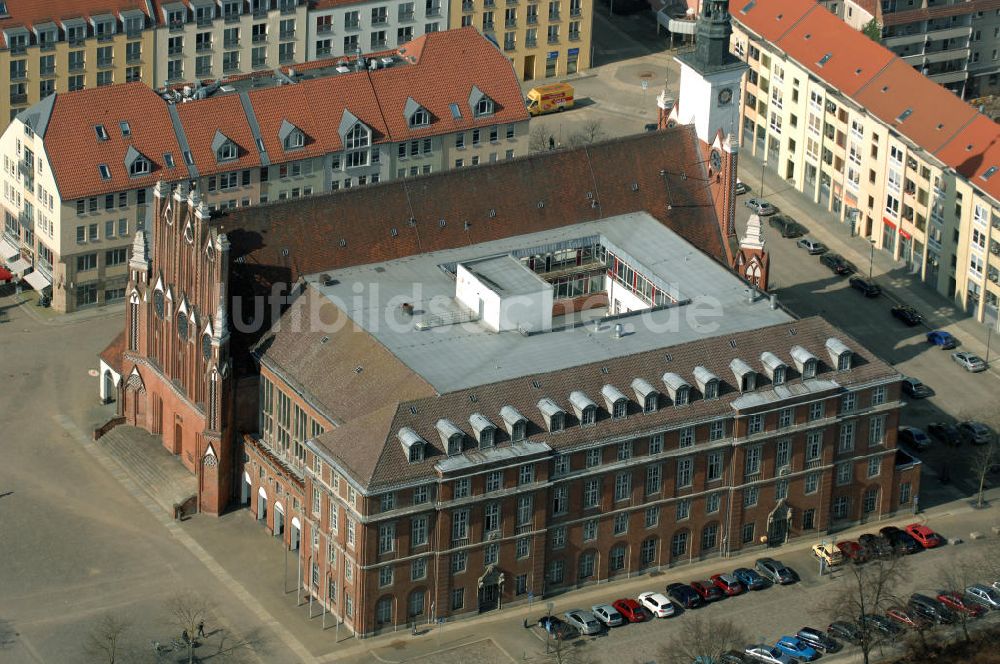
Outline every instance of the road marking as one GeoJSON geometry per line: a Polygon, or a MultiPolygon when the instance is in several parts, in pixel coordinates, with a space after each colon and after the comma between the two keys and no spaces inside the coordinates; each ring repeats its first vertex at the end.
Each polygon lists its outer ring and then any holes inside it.
{"type": "Polygon", "coordinates": [[[256,616],[264,626],[269,627],[302,662],[312,662],[317,661],[299,640],[267,611],[246,588],[227,572],[203,547],[164,512],[162,508],[123,471],[113,459],[74,422],[64,414],[60,413],[52,417],[57,423],[80,443],[82,447],[106,469],[124,488],[134,498],[176,539],[182,544],[227,588],[235,595],[238,600],[256,616]]]}

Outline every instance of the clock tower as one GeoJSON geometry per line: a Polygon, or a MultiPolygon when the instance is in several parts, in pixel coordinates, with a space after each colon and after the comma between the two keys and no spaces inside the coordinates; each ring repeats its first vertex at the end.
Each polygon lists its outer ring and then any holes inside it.
{"type": "Polygon", "coordinates": [[[713,145],[719,135],[738,134],[740,82],[748,66],[730,53],[731,26],[728,0],[702,0],[702,10],[697,22],[696,48],[675,58],[681,68],[679,97],[674,118],[678,124],[693,124],[702,143],[707,146],[713,145]]]}

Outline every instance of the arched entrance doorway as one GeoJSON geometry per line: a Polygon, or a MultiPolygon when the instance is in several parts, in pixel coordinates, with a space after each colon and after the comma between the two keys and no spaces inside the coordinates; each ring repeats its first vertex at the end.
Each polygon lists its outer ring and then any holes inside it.
{"type": "Polygon", "coordinates": [[[284,534],[284,509],[281,502],[276,501],[274,505],[274,516],[273,533],[276,538],[284,534]]]}
{"type": "Polygon", "coordinates": [[[501,608],[503,584],[505,579],[504,573],[497,568],[496,565],[490,565],[478,580],[478,612],[483,612],[501,608]]]}
{"type": "Polygon", "coordinates": [[[290,549],[294,551],[299,549],[301,534],[301,524],[299,519],[297,516],[292,518],[291,522],[290,541],[290,549]]]}
{"type": "Polygon", "coordinates": [[[241,485],[240,504],[244,506],[249,505],[252,491],[252,483],[248,472],[244,471],[243,474],[243,480],[241,485]]]}
{"type": "Polygon", "coordinates": [[[267,509],[268,501],[266,492],[264,488],[260,487],[258,491],[257,506],[257,521],[266,523],[267,515],[267,509]]]}
{"type": "Polygon", "coordinates": [[[768,544],[771,546],[777,546],[783,544],[787,538],[790,527],[792,515],[792,509],[788,506],[784,500],[781,500],[768,516],[767,527],[768,544]]]}

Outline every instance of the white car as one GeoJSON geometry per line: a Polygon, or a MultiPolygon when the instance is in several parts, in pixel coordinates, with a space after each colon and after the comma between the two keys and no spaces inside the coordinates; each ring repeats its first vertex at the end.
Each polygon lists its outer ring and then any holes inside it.
{"type": "Polygon", "coordinates": [[[620,626],[624,621],[622,616],[613,606],[606,604],[598,604],[591,607],[591,611],[595,618],[608,627],[620,626]]]}
{"type": "Polygon", "coordinates": [[[972,353],[964,351],[952,353],[953,360],[969,372],[978,372],[985,371],[988,367],[985,361],[978,356],[972,353]]]}
{"type": "Polygon", "coordinates": [[[581,609],[573,609],[563,613],[567,623],[578,630],[581,634],[588,635],[600,634],[601,630],[601,626],[592,613],[581,609]]]}
{"type": "Polygon", "coordinates": [[[652,612],[655,617],[664,618],[674,615],[675,611],[675,607],[671,601],[663,594],[656,592],[643,592],[638,595],[637,599],[642,606],[652,612]]]}
{"type": "Polygon", "coordinates": [[[794,664],[796,660],[776,647],[763,644],[748,646],[745,650],[745,654],[753,660],[770,664],[794,664]]]}
{"type": "Polygon", "coordinates": [[[994,588],[981,584],[976,584],[966,588],[965,593],[968,598],[986,608],[995,610],[1000,609],[1000,593],[994,588]]]}

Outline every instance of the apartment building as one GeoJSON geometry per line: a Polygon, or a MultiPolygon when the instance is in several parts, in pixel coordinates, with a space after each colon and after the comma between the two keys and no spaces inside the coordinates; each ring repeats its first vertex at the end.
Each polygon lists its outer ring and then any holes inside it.
{"type": "Polygon", "coordinates": [[[821,318],[795,320],[763,299],[746,303],[741,279],[643,212],[359,267],[307,275],[303,291],[258,348],[261,361],[259,433],[247,437],[240,495],[260,523],[300,555],[301,588],[360,636],[429,621],[472,615],[505,605],[732,553],[777,546],[796,536],[821,538],[832,529],[910,509],[919,488],[919,464],[894,445],[900,405],[899,373],[821,318]],[[717,298],[727,312],[722,327],[708,337],[681,323],[666,337],[653,330],[706,297],[717,298]],[[560,303],[580,292],[591,300],[575,308],[598,324],[567,325],[560,303]],[[437,305],[432,315],[413,299],[412,278],[437,305]],[[400,311],[399,301],[414,303],[414,313],[400,311]],[[610,321],[601,320],[612,311],[630,312],[610,321]],[[616,340],[615,323],[631,334],[616,340]],[[673,294],[656,290],[670,282],[673,294]]]}
{"type": "Polygon", "coordinates": [[[114,0],[98,2],[86,0],[57,0],[43,3],[8,0],[0,3],[0,71],[9,74],[8,87],[0,97],[0,117],[5,123],[29,106],[56,92],[65,92],[131,81],[151,82],[153,77],[154,20],[145,0],[114,0]]]}
{"type": "Polygon", "coordinates": [[[473,29],[428,34],[403,46],[404,52],[378,58],[378,68],[324,64],[262,77],[245,77],[230,83],[162,97],[143,84],[135,83],[51,96],[18,115],[0,139],[4,160],[4,229],[3,256],[37,288],[52,288],[52,304],[59,312],[122,300],[127,279],[126,265],[135,230],[148,227],[152,213],[152,186],[159,180],[193,187],[209,211],[254,205],[507,159],[527,152],[527,115],[513,70],[500,52],[473,29]]]}
{"type": "Polygon", "coordinates": [[[153,87],[158,88],[178,83],[217,78],[293,64],[306,59],[307,13],[309,3],[305,0],[178,0],[157,3],[155,65],[153,87]]]}
{"type": "Polygon", "coordinates": [[[787,0],[762,0],[731,11],[734,24],[732,50],[749,65],[741,102],[741,144],[766,163],[765,182],[789,184],[835,214],[938,291],[952,298],[979,320],[995,324],[1000,293],[1000,245],[997,228],[1000,224],[1000,181],[991,179],[999,165],[994,147],[1000,134],[995,124],[947,90],[918,73],[910,64],[855,30],[818,5],[787,0]]]}
{"type": "Polygon", "coordinates": [[[342,0],[320,0],[311,4],[308,15],[306,50],[306,60],[312,60],[343,56],[354,57],[359,53],[368,53],[394,49],[421,35],[459,26],[448,24],[449,17],[448,0],[397,1],[391,2],[368,0],[346,2],[342,0]]]}
{"type": "Polygon", "coordinates": [[[594,0],[454,0],[450,0],[449,26],[475,26],[503,49],[521,80],[550,79],[563,77],[587,70],[590,65],[594,0]]]}
{"type": "Polygon", "coordinates": [[[860,30],[874,19],[881,28],[881,43],[910,65],[937,83],[968,99],[995,93],[1000,87],[1000,9],[986,0],[959,1],[951,0],[846,0],[842,6],[842,17],[851,27],[860,30]]]}

